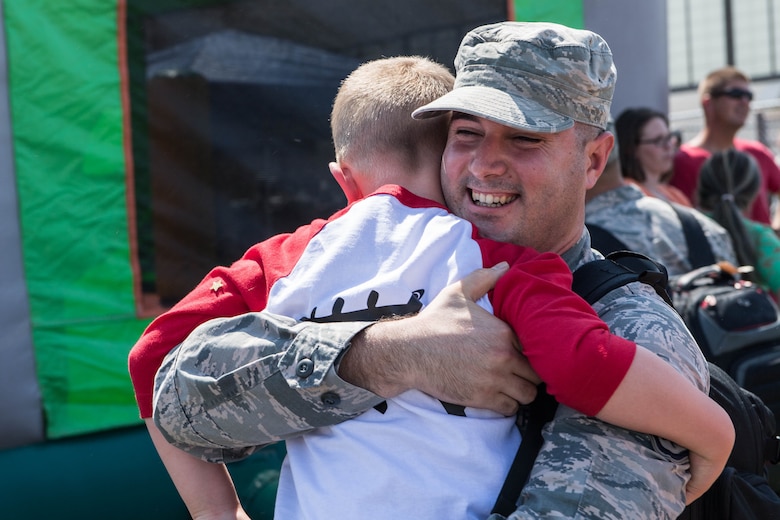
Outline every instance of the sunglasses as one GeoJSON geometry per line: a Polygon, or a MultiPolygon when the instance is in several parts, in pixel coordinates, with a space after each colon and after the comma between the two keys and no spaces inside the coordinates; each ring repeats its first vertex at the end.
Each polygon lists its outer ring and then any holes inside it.
{"type": "Polygon", "coordinates": [[[748,90],[737,88],[734,88],[726,90],[714,90],[709,94],[713,97],[720,97],[724,96],[733,99],[752,101],[754,96],[752,92],[748,90]]]}

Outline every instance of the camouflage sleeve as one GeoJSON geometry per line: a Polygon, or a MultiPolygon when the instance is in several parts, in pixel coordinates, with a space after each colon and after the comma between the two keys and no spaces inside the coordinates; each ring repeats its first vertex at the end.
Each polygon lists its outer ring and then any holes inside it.
{"type": "Polygon", "coordinates": [[[381,397],[344,381],[336,373],[337,364],[353,337],[370,323],[299,323],[291,319],[264,312],[211,320],[203,324],[167,356],[156,376],[154,394],[154,421],[168,441],[198,457],[213,462],[226,462],[246,457],[258,448],[271,443],[298,436],[315,428],[336,424],[356,416],[382,401],[381,397]]]}
{"type": "MultiPolygon", "coordinates": [[[[687,452],[680,447],[665,440],[616,427],[561,406],[554,419],[543,429],[544,444],[536,460],[528,483],[524,489],[516,511],[509,516],[510,520],[545,518],[612,519],[675,519],[684,508],[684,489],[689,477],[687,452]]],[[[615,333],[649,349],[666,360],[704,391],[708,391],[709,377],[706,363],[698,347],[675,311],[659,299],[650,287],[642,284],[630,284],[609,294],[593,307],[615,333]]]]}
{"type": "Polygon", "coordinates": [[[698,345],[678,313],[661,299],[649,285],[637,282],[617,289],[595,304],[594,308],[598,314],[609,326],[613,333],[630,340],[655,353],[668,362],[695,385],[705,392],[709,391],[709,373],[707,363],[698,345]]]}

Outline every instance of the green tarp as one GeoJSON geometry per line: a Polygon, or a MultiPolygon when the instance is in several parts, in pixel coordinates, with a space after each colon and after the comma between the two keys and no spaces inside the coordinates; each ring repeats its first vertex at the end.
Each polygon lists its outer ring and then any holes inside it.
{"type": "Polygon", "coordinates": [[[122,128],[122,110],[117,42],[117,2],[82,0],[55,2],[46,0],[5,0],[4,21],[7,40],[9,87],[22,240],[23,263],[30,300],[33,338],[38,375],[47,419],[47,437],[54,438],[139,422],[126,365],[126,355],[147,322],[136,319],[128,235],[126,175],[122,128]]]}
{"type": "Polygon", "coordinates": [[[518,21],[527,21],[531,22],[542,21],[546,21],[558,23],[570,26],[576,28],[584,28],[583,0],[547,0],[543,1],[533,0],[513,0],[514,12],[514,19],[518,21]]]}

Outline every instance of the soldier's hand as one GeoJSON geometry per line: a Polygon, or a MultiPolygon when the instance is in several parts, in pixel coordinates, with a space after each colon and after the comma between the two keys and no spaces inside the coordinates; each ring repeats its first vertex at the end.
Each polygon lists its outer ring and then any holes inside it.
{"type": "Polygon", "coordinates": [[[442,291],[421,313],[413,317],[374,324],[356,337],[339,370],[340,377],[385,397],[391,397],[412,388],[425,392],[440,400],[464,406],[489,409],[508,416],[516,413],[520,404],[530,403],[535,397],[539,380],[520,351],[516,337],[509,326],[475,303],[491,289],[509,267],[503,263],[491,269],[480,269],[442,291]]]}

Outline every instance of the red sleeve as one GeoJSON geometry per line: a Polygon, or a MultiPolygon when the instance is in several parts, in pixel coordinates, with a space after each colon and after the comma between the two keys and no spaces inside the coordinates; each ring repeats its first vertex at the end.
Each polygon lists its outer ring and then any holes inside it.
{"type": "Polygon", "coordinates": [[[762,162],[762,172],[767,179],[768,191],[773,194],[776,193],[780,193],[780,167],[769,150],[765,147],[763,147],[765,151],[765,158],[762,162]]]}
{"type": "Polygon", "coordinates": [[[774,193],[780,192],[780,168],[777,163],[771,150],[765,145],[759,141],[753,141],[740,139],[736,138],[734,141],[736,149],[742,151],[750,153],[757,162],[769,192],[774,193]]]}
{"type": "MultiPolygon", "coordinates": [[[[492,299],[495,314],[512,326],[532,367],[547,385],[547,389],[560,402],[588,415],[595,415],[601,410],[624,378],[633,359],[636,348],[635,343],[611,334],[607,326],[597,315],[590,305],[571,290],[572,276],[567,264],[557,255],[550,253],[541,254],[525,248],[521,253],[514,253],[510,269],[498,282],[493,292],[492,299]]],[[[494,265],[500,259],[491,255],[485,265],[494,265]]],[[[501,246],[496,251],[509,249],[501,246]]]]}
{"type": "Polygon", "coordinates": [[[758,141],[745,140],[736,138],[734,142],[736,149],[750,154],[756,161],[759,167],[761,174],[761,188],[749,211],[749,219],[766,224],[771,224],[772,219],[770,210],[771,202],[771,194],[780,192],[780,170],[770,149],[758,141]]]}
{"type": "Polygon", "coordinates": [[[248,312],[261,311],[266,307],[268,291],[279,278],[288,274],[300,257],[311,237],[323,227],[325,221],[318,221],[311,225],[302,227],[293,234],[279,235],[250,248],[243,257],[228,267],[218,267],[212,270],[194,289],[172,308],[152,321],[129,353],[128,366],[138,405],[142,419],[152,415],[152,396],[155,376],[165,356],[180,343],[199,325],[213,318],[234,316],[248,312]]]}

